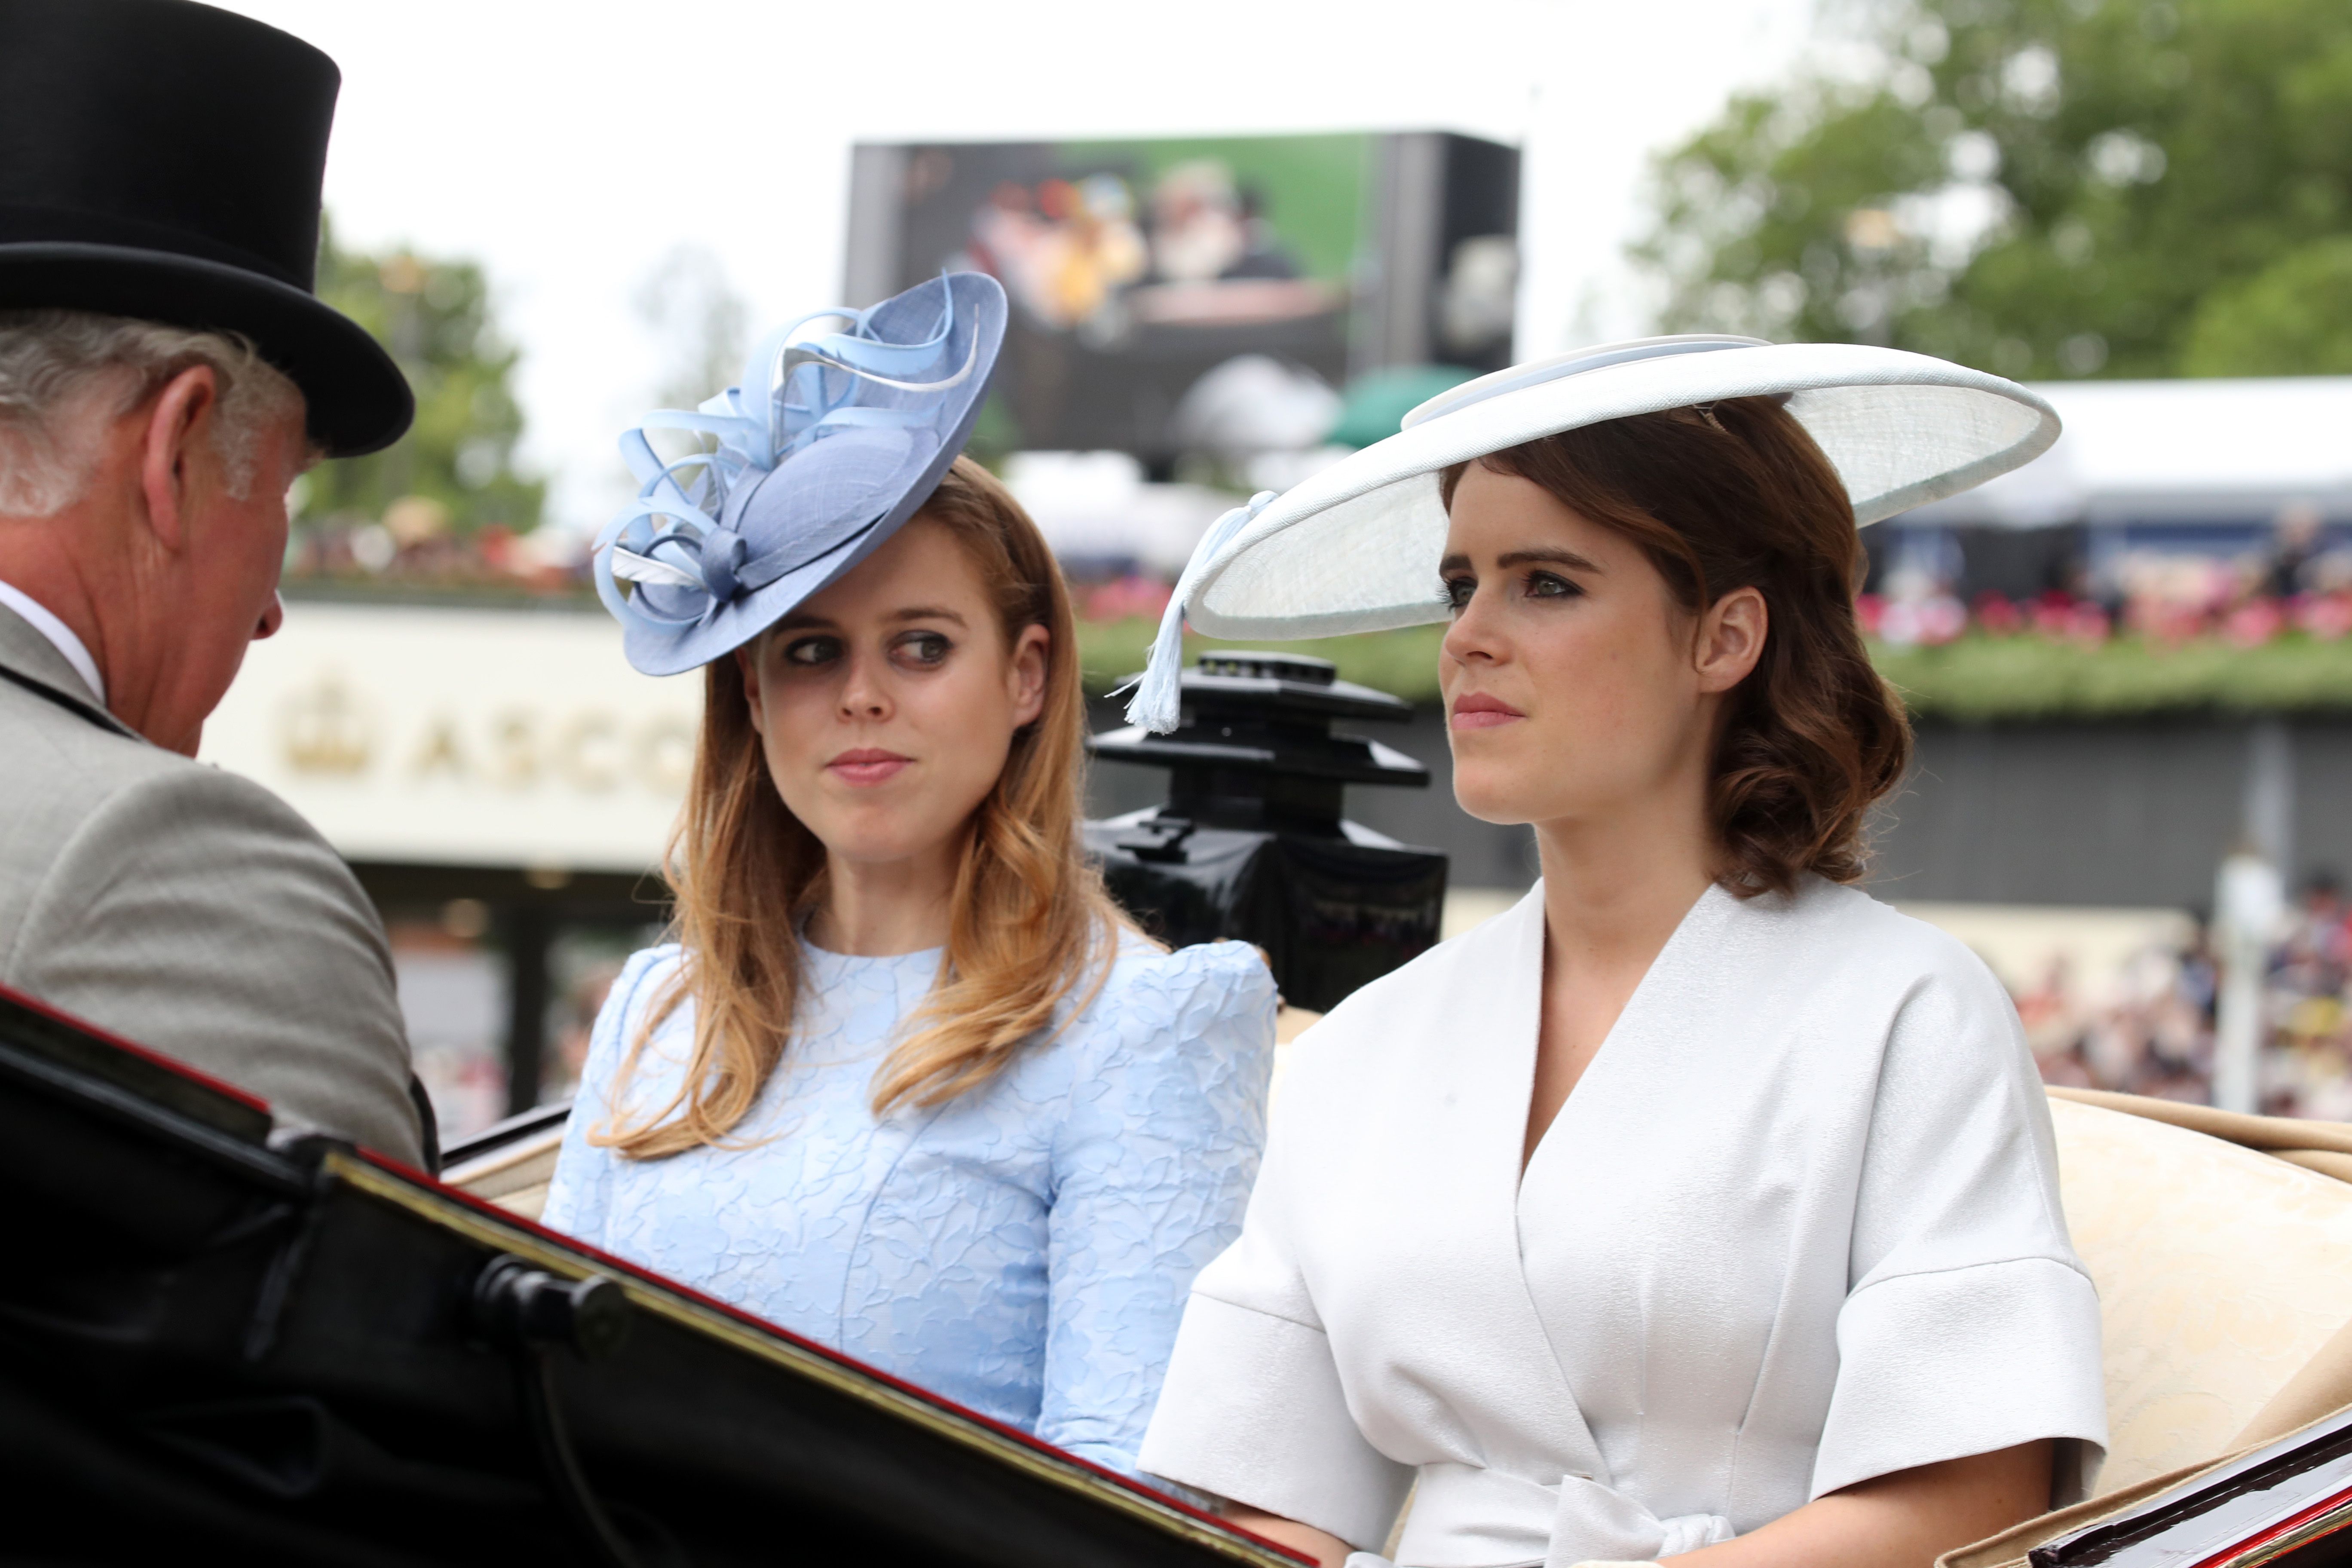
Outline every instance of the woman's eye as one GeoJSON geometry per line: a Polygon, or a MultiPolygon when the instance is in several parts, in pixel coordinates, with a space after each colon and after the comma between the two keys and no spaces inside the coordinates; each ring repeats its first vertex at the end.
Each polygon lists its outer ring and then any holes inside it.
{"type": "Polygon", "coordinates": [[[1475,579],[1465,576],[1444,579],[1442,583],[1442,592],[1449,609],[1457,614],[1466,608],[1475,590],[1475,579]]]}
{"type": "Polygon", "coordinates": [[[789,665],[803,668],[811,668],[830,662],[839,657],[841,650],[839,639],[828,637],[809,637],[797,639],[788,644],[782,651],[782,659],[789,665]]]}
{"type": "Polygon", "coordinates": [[[950,650],[950,642],[944,635],[929,632],[917,632],[909,635],[900,640],[897,647],[903,658],[919,666],[935,666],[943,661],[950,650]]]}
{"type": "Polygon", "coordinates": [[[1538,571],[1530,574],[1527,581],[1527,591],[1529,597],[1562,597],[1581,595],[1583,590],[1572,581],[1551,573],[1538,571]]]}

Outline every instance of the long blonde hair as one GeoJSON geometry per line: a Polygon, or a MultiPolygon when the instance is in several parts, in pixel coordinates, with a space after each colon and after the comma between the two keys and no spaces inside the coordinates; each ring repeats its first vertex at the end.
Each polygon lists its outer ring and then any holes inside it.
{"type": "MultiPolygon", "coordinates": [[[[961,457],[917,515],[948,528],[971,557],[996,607],[1007,647],[1032,624],[1049,631],[1043,711],[1015,733],[1004,768],[970,822],[950,902],[950,929],[942,975],[877,1074],[871,1101],[877,1118],[900,1105],[935,1106],[985,1083],[1003,1070],[1024,1044],[1054,1026],[1056,1009],[1083,984],[1076,1014],[1102,984],[1126,921],[1082,850],[1085,716],[1070,596],[1038,528],[993,475],[961,457]]],[[[786,1051],[803,984],[798,929],[825,891],[825,848],[783,803],[769,773],[736,660],[725,657],[706,667],[706,708],[687,801],[666,856],[684,960],[653,1000],[614,1080],[614,1107],[656,1026],[689,1000],[694,1007],[693,1048],[680,1084],[659,1109],[627,1126],[608,1122],[591,1141],[648,1160],[724,1141],[747,1114],[786,1051]]]]}

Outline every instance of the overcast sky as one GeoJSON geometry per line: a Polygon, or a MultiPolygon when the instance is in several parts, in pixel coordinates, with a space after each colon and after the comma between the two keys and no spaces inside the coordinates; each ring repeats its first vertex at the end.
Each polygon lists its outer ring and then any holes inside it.
{"type": "Polygon", "coordinates": [[[1647,327],[1622,247],[1642,226],[1641,185],[1648,157],[1709,119],[1735,88],[1780,77],[1807,42],[1812,0],[1001,0],[957,5],[914,0],[825,6],[789,0],[670,0],[656,6],[596,0],[225,0],[326,49],[344,71],[326,196],[343,239],[369,248],[401,243],[486,264],[505,328],[520,346],[527,460],[555,480],[550,520],[593,530],[614,506],[622,474],[612,444],[663,373],[663,349],[635,315],[631,299],[677,245],[700,245],[718,256],[758,326],[838,301],[851,142],[1444,128],[1524,147],[1522,358],[1647,327]]]}

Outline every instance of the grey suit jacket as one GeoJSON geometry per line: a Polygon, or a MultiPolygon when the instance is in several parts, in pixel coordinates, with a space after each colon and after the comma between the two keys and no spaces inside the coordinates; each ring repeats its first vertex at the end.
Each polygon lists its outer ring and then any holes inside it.
{"type": "Polygon", "coordinates": [[[20,616],[0,606],[0,982],[268,1100],[279,1122],[337,1134],[412,1164],[429,1159],[429,1110],[412,1090],[411,1061],[382,922],[350,869],[310,824],[260,785],[151,744],[105,711],[58,649],[20,616]]]}

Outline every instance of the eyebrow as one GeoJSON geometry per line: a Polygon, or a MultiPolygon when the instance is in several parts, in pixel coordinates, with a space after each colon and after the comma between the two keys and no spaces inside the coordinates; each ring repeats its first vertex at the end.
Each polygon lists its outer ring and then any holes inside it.
{"type": "MultiPolygon", "coordinates": [[[[949,607],[917,605],[893,611],[885,619],[899,623],[928,619],[944,620],[963,628],[969,625],[960,613],[949,607]]],[[[776,625],[779,630],[813,629],[834,629],[837,624],[830,618],[820,616],[797,613],[786,616],[776,625]]]]}
{"type": "MultiPolygon", "coordinates": [[[[1600,573],[1605,570],[1596,563],[1572,551],[1546,547],[1508,552],[1496,559],[1497,567],[1505,570],[1523,564],[1538,563],[1555,564],[1580,571],[1600,573]]],[[[1472,563],[1468,556],[1457,553],[1446,556],[1440,563],[1440,572],[1471,569],[1472,563]]]]}

